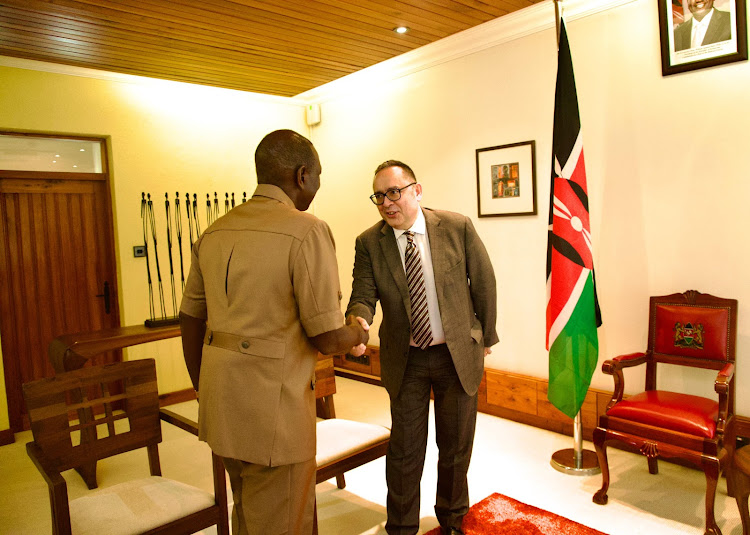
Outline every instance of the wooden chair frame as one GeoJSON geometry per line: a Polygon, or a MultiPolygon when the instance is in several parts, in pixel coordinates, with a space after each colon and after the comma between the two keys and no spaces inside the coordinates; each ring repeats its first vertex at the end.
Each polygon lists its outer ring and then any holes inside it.
{"type": "MultiPolygon", "coordinates": [[[[385,455],[388,448],[390,437],[372,443],[364,445],[355,451],[334,459],[322,465],[318,465],[316,475],[316,485],[336,476],[338,489],[345,488],[344,472],[353,469],[385,455]]],[[[329,356],[319,355],[316,371],[316,384],[315,388],[317,412],[319,418],[327,419],[336,418],[333,396],[336,392],[335,375],[333,358],[329,356]]],[[[316,504],[314,533],[317,533],[317,506],[316,504]]]]}
{"type": "MultiPolygon", "coordinates": [[[[164,420],[195,433],[190,421],[172,413],[160,414],[154,359],[146,359],[84,368],[25,384],[23,390],[31,424],[34,441],[27,444],[27,452],[47,483],[49,490],[54,535],[67,535],[71,533],[71,523],[67,485],[61,473],[68,470],[90,465],[96,461],[135,449],[146,448],[151,476],[161,476],[158,446],[162,439],[160,419],[164,420]],[[70,410],[77,412],[78,422],[70,423],[70,410]],[[81,433],[77,446],[76,433],[81,433]],[[102,414],[95,412],[99,408],[103,409],[102,414]]],[[[206,508],[152,530],[147,533],[172,534],[193,533],[215,524],[220,535],[228,535],[229,530],[225,472],[222,460],[217,455],[211,455],[214,480],[214,504],[206,508]]]]}
{"type": "Polygon", "coordinates": [[[650,298],[648,348],[645,353],[635,353],[616,357],[603,363],[602,372],[613,376],[615,388],[613,395],[593,434],[593,440],[602,472],[602,487],[593,497],[594,502],[603,505],[608,501],[607,493],[610,480],[606,449],[607,444],[612,441],[618,441],[629,445],[647,457],[650,474],[658,474],[657,458],[681,459],[696,465],[704,471],[707,483],[705,503],[706,525],[705,535],[722,535],[714,519],[714,502],[718,478],[734,452],[734,443],[725,443],[725,434],[729,426],[733,425],[735,401],[735,387],[734,376],[736,343],[737,301],[733,299],[724,299],[690,290],[686,292],[650,298]],[[625,387],[623,369],[646,364],[645,391],[657,391],[657,367],[658,363],[665,363],[716,370],[714,389],[718,397],[718,415],[714,437],[708,438],[611,416],[607,414],[618,403],[623,400],[625,387]],[[726,352],[721,358],[704,358],[656,352],[654,343],[656,335],[656,307],[661,306],[684,306],[725,309],[728,313],[726,352]]]}

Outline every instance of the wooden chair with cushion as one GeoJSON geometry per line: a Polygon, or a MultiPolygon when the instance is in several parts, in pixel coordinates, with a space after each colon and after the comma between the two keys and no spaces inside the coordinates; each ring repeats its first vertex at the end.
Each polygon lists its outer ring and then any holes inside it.
{"type": "Polygon", "coordinates": [[[704,471],[707,482],[705,504],[705,535],[721,535],[714,517],[714,502],[718,478],[734,452],[734,445],[730,439],[725,442],[725,432],[734,420],[735,394],[734,378],[737,316],[737,300],[723,299],[691,290],[684,293],[650,298],[648,343],[646,352],[619,356],[605,362],[601,370],[614,378],[615,391],[592,436],[602,472],[603,485],[592,499],[599,504],[606,504],[610,480],[606,450],[607,443],[618,440],[647,456],[650,474],[658,473],[657,458],[680,459],[696,465],[704,471]],[[657,389],[657,367],[659,363],[717,370],[714,382],[715,397],[711,398],[657,389]],[[646,364],[645,391],[625,398],[623,369],[646,364]]]}
{"type": "MultiPolygon", "coordinates": [[[[216,524],[219,535],[229,535],[225,471],[221,459],[213,454],[214,494],[161,476],[158,445],[161,441],[161,423],[154,359],[147,359],[84,368],[22,385],[34,441],[27,444],[27,452],[48,484],[54,534],[99,534],[116,535],[136,533],[188,534],[216,524]],[[71,501],[68,497],[67,485],[62,472],[119,454],[146,447],[151,477],[133,480],[97,490],[71,501]]],[[[186,422],[174,422],[182,427],[186,422]]]]}
{"type": "MultiPolygon", "coordinates": [[[[316,381],[315,390],[318,416],[317,429],[317,445],[316,460],[317,464],[316,483],[321,483],[336,476],[337,486],[341,490],[345,487],[344,472],[360,466],[385,455],[390,439],[390,429],[379,425],[336,418],[333,396],[336,392],[333,358],[329,356],[319,355],[316,371],[316,381]]],[[[317,510],[316,512],[315,532],[317,533],[317,510]]]]}

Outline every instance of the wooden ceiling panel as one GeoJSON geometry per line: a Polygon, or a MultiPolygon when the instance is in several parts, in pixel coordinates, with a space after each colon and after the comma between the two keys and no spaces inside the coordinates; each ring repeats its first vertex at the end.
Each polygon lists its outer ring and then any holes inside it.
{"type": "Polygon", "coordinates": [[[140,0],[0,0],[0,55],[24,58],[123,73],[284,96],[293,96],[344,76],[535,3],[542,0],[140,0]],[[400,25],[409,26],[410,32],[400,36],[391,30],[400,25]]]}

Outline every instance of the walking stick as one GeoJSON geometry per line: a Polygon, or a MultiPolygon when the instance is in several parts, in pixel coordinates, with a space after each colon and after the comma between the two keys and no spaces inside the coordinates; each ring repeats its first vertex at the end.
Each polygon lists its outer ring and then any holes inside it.
{"type": "Polygon", "coordinates": [[[196,232],[196,242],[201,233],[199,221],[198,217],[197,200],[197,195],[195,192],[193,195],[193,201],[192,205],[193,213],[193,219],[195,224],[196,232]]]}
{"type": "Polygon", "coordinates": [[[156,231],[153,204],[148,193],[148,210],[151,227],[152,238],[154,249],[154,253],[157,275],[157,280],[160,303],[160,307],[162,315],[162,319],[166,319],[166,314],[162,281],[160,271],[160,266],[158,257],[157,240],[157,235],[156,231]]]}
{"type": "Polygon", "coordinates": [[[149,300],[149,309],[150,319],[153,320],[155,315],[154,310],[153,292],[148,250],[148,238],[147,240],[148,231],[147,204],[145,192],[142,192],[141,212],[143,231],[144,250],[147,270],[147,277],[149,300]]]}
{"type": "Polygon", "coordinates": [[[181,279],[182,289],[184,292],[184,286],[185,282],[184,275],[184,264],[182,246],[182,228],[180,208],[179,197],[179,192],[176,192],[175,205],[175,227],[178,244],[179,254],[180,259],[181,279]]]}
{"type": "Polygon", "coordinates": [[[190,248],[192,253],[193,244],[195,240],[193,238],[193,224],[191,216],[191,206],[189,193],[186,193],[186,202],[185,200],[186,212],[189,229],[189,234],[190,248]]]}
{"type": "Polygon", "coordinates": [[[170,277],[172,302],[174,317],[177,317],[177,310],[176,293],[174,277],[173,257],[172,252],[172,229],[171,220],[170,205],[168,197],[168,193],[165,192],[166,229],[167,230],[168,250],[169,259],[170,277]]]}

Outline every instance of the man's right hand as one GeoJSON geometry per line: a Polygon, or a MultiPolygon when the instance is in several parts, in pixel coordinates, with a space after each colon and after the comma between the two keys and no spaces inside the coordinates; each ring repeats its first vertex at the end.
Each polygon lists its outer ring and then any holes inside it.
{"type": "Polygon", "coordinates": [[[367,331],[370,327],[364,319],[350,315],[346,320],[345,325],[333,331],[322,333],[310,339],[314,347],[321,353],[325,355],[341,354],[347,351],[352,347],[364,347],[369,339],[369,335],[367,331]]]}
{"type": "Polygon", "coordinates": [[[350,315],[347,319],[347,324],[354,325],[355,321],[358,322],[364,332],[364,337],[363,342],[353,347],[347,352],[353,356],[358,357],[364,354],[366,350],[366,345],[369,340],[369,334],[368,332],[370,327],[367,321],[361,317],[350,315]]]}

